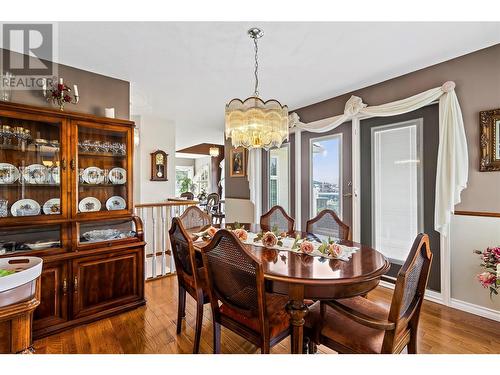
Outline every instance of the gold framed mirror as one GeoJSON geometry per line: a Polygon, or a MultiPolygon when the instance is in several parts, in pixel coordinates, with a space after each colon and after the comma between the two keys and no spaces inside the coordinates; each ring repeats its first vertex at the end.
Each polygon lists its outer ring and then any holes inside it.
{"type": "Polygon", "coordinates": [[[480,113],[480,144],[481,150],[480,167],[480,171],[500,171],[500,109],[494,109],[496,110],[482,111],[480,113]]]}

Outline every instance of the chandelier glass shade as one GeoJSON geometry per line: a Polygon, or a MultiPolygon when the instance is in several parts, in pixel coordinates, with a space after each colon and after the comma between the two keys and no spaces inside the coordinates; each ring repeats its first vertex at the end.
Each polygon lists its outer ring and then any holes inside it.
{"type": "Polygon", "coordinates": [[[215,147],[210,147],[209,150],[209,155],[212,157],[218,157],[220,153],[219,150],[219,148],[214,146],[215,147]]]}
{"type": "Polygon", "coordinates": [[[254,40],[255,48],[255,88],[254,95],[244,100],[238,99],[233,99],[226,105],[225,112],[225,133],[226,139],[231,138],[232,146],[237,147],[242,146],[247,149],[258,148],[269,149],[275,147],[280,147],[283,142],[288,139],[289,133],[288,107],[274,99],[263,101],[258,94],[258,52],[257,41],[263,34],[262,30],[257,28],[253,28],[248,31],[249,36],[254,40]]]}

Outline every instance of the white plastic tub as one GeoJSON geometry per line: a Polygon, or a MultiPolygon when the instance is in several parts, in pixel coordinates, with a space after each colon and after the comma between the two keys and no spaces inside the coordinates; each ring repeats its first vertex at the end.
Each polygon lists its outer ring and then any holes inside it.
{"type": "Polygon", "coordinates": [[[41,274],[43,261],[41,258],[35,257],[12,257],[8,258],[0,258],[0,269],[9,270],[16,270],[17,272],[8,276],[0,277],[0,308],[6,306],[31,299],[34,296],[36,288],[36,282],[41,274]]]}

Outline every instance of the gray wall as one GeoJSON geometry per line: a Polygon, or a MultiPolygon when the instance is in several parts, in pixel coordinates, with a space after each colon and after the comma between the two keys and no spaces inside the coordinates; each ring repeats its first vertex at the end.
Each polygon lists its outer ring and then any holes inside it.
{"type": "MultiPolygon", "coordinates": [[[[250,197],[249,185],[247,177],[230,177],[230,151],[232,148],[231,141],[230,139],[225,141],[224,154],[225,164],[225,181],[224,179],[225,187],[225,197],[228,198],[249,199],[250,197]]],[[[248,154],[246,160],[248,166],[248,154]]]]}
{"type": "MultiPolygon", "coordinates": [[[[105,76],[91,72],[60,64],[52,64],[57,67],[58,72],[58,76],[64,78],[65,83],[72,88],[74,84],[77,84],[80,97],[80,101],[77,105],[67,104],[66,109],[71,111],[104,116],[104,108],[115,107],[115,118],[129,119],[130,93],[130,84],[126,81],[105,76]]],[[[48,103],[43,96],[41,90],[13,90],[11,101],[18,103],[40,106],[52,107],[52,104],[48,103]]],[[[15,53],[14,58],[21,59],[23,55],[15,53]]],[[[0,54],[9,53],[10,51],[0,49],[0,54]]]]}
{"type": "Polygon", "coordinates": [[[479,172],[479,111],[500,108],[500,44],[463,56],[393,79],[296,110],[303,122],[309,122],[329,117],[343,113],[345,103],[351,95],[360,96],[368,105],[377,105],[408,97],[439,85],[449,80],[456,82],[456,91],[462,110],[464,121],[470,160],[469,167],[469,181],[468,188],[462,192],[462,203],[456,206],[457,210],[469,211],[500,212],[500,172],[479,172]]]}

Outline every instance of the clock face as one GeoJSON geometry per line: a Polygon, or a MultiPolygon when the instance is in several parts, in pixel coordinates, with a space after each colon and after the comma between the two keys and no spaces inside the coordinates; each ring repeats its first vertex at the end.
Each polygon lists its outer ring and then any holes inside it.
{"type": "Polygon", "coordinates": [[[156,164],[163,164],[163,154],[157,154],[156,157],[156,164]]]}

